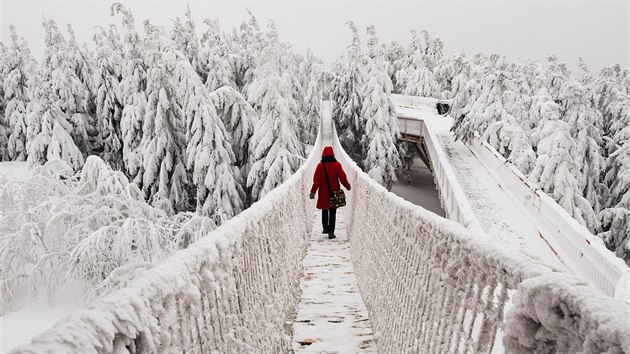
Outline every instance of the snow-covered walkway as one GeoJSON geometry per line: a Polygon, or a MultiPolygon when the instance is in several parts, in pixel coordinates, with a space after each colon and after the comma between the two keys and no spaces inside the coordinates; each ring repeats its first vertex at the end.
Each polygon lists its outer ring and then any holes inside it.
{"type": "Polygon", "coordinates": [[[452,123],[452,118],[438,115],[435,111],[402,107],[397,107],[398,116],[411,117],[424,120],[426,125],[437,137],[440,145],[444,150],[460,184],[473,210],[472,211],[486,233],[495,238],[532,256],[543,260],[559,269],[566,269],[554,252],[542,237],[536,226],[536,221],[529,218],[523,207],[510,198],[509,194],[504,191],[492,175],[465,144],[460,141],[456,141],[450,130],[452,123]]]}
{"type": "Polygon", "coordinates": [[[330,240],[321,231],[320,213],[317,212],[314,220],[309,250],[304,260],[304,276],[301,281],[302,296],[294,324],[293,347],[296,353],[377,353],[376,346],[367,310],[358,288],[351,261],[349,246],[342,213],[337,213],[336,239],[330,240]]]}
{"type": "Polygon", "coordinates": [[[454,141],[452,134],[441,134],[438,138],[456,173],[458,180],[464,191],[476,217],[484,230],[490,235],[507,244],[518,248],[535,258],[540,258],[560,269],[565,267],[543,238],[537,229],[534,221],[529,219],[525,210],[510,198],[509,194],[505,192],[490,173],[462,141],[454,141]]]}

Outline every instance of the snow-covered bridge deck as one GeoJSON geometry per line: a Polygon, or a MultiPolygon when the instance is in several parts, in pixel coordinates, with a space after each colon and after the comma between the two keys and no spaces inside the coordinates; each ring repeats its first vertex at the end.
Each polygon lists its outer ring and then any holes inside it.
{"type": "MultiPolygon", "coordinates": [[[[470,227],[480,227],[488,235],[495,239],[551,264],[560,269],[566,269],[553,249],[547,244],[542,236],[537,230],[535,221],[527,217],[527,211],[520,205],[511,199],[497,181],[495,176],[488,171],[466,144],[456,140],[450,130],[452,123],[452,117],[438,115],[436,111],[397,106],[397,112],[404,118],[400,118],[402,131],[407,124],[407,136],[418,137],[419,142],[425,133],[419,129],[430,130],[438,140],[439,148],[444,151],[446,159],[455,173],[453,177],[459,183],[476,221],[470,227]]],[[[432,163],[443,163],[443,161],[432,161],[432,163]]]]}
{"type": "MultiPolygon", "coordinates": [[[[475,139],[467,144],[457,141],[451,131],[452,117],[438,115],[435,107],[436,99],[393,95],[402,134],[410,141],[422,142],[429,149],[430,163],[436,171],[437,184],[444,202],[459,210],[470,212],[465,215],[449,215],[448,205],[445,209],[449,218],[460,222],[472,229],[481,229],[484,234],[560,270],[566,270],[590,281],[606,293],[630,303],[630,273],[627,266],[604,247],[600,239],[591,234],[545,194],[531,187],[522,174],[512,167],[490,146],[475,139]]],[[[450,214],[454,213],[451,207],[450,214]]]]}
{"type": "Polygon", "coordinates": [[[304,275],[301,281],[302,294],[293,328],[293,348],[296,353],[377,353],[376,346],[367,310],[361,296],[353,269],[343,213],[339,213],[337,224],[336,239],[330,240],[322,234],[320,216],[315,215],[309,249],[304,260],[304,275]]]}
{"type": "MultiPolygon", "coordinates": [[[[313,219],[309,248],[304,259],[304,275],[301,280],[301,298],[293,328],[293,348],[296,353],[376,353],[376,345],[367,311],[359,290],[352,263],[345,223],[344,213],[340,212],[337,215],[336,239],[330,240],[322,234],[321,217],[318,210],[313,219]]],[[[330,110],[323,110],[322,115],[322,126],[320,136],[323,146],[333,145],[333,124],[330,110]]]]}
{"type": "MultiPolygon", "coordinates": [[[[351,310],[339,313],[347,331],[336,331],[337,337],[322,336],[321,347],[312,350],[343,352],[340,342],[368,350],[376,349],[381,353],[413,353],[590,352],[630,353],[630,305],[620,300],[618,283],[625,275],[595,247],[590,250],[573,243],[563,244],[558,253],[569,272],[536,256],[531,256],[483,231],[483,218],[476,213],[459,181],[456,170],[464,171],[453,156],[471,160],[441,140],[439,127],[428,124],[423,134],[448,220],[396,196],[365,175],[345,153],[330,122],[330,102],[322,105],[323,121],[315,148],[303,166],[289,179],[251,207],[124,287],[91,304],[89,309],[72,314],[12,353],[153,353],[285,353],[302,348],[309,330],[301,327],[310,318],[331,323],[324,315],[353,301],[351,310]],[[353,189],[347,195],[348,204],[337,215],[344,220],[347,242],[311,241],[318,229],[313,202],[308,197],[314,168],[325,143],[322,135],[331,136],[338,160],[343,164],[353,189]],[[309,285],[309,275],[341,282],[336,291],[345,288],[353,292],[351,298],[321,291],[322,287],[309,285]],[[318,308],[309,303],[314,297],[325,296],[331,307],[318,308]],[[583,251],[584,262],[575,261],[575,250],[583,251]],[[326,263],[328,272],[315,272],[313,268],[326,263]],[[343,272],[334,273],[332,264],[342,265],[343,272]],[[362,323],[356,327],[348,317],[362,323]],[[372,332],[375,340],[364,341],[372,332]],[[355,293],[354,278],[361,295],[355,293]],[[324,256],[336,244],[335,252],[324,256]]],[[[541,202],[540,211],[554,210],[541,202]]],[[[550,222],[541,216],[541,228],[550,222]]],[[[569,226],[557,229],[559,236],[569,226]]]]}

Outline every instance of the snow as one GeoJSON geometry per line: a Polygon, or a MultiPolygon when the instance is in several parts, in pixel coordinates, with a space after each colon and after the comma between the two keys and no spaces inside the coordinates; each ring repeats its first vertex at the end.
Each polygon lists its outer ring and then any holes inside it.
{"type": "Polygon", "coordinates": [[[573,277],[553,273],[523,281],[514,299],[514,305],[510,310],[507,317],[506,334],[503,340],[508,352],[522,353],[529,352],[598,353],[630,353],[630,304],[609,298],[593,287],[573,277]]]}
{"type": "Polygon", "coordinates": [[[27,344],[32,338],[48,329],[58,321],[67,315],[76,311],[84,308],[85,304],[81,301],[75,301],[54,305],[40,304],[13,312],[0,317],[0,353],[6,353],[19,346],[27,344]]]}
{"type": "Polygon", "coordinates": [[[7,178],[8,182],[17,181],[22,181],[27,180],[31,173],[30,167],[27,162],[23,161],[5,161],[0,163],[0,174],[7,178]]]}
{"type": "Polygon", "coordinates": [[[299,280],[302,275],[302,261],[305,255],[312,225],[313,209],[305,207],[312,178],[312,172],[321,150],[320,139],[318,135],[313,154],[286,182],[271,191],[262,199],[212,232],[208,232],[188,248],[179,251],[162,263],[141,273],[122,288],[114,291],[90,304],[89,309],[76,312],[34,338],[30,344],[14,349],[15,353],[52,351],[65,353],[110,352],[131,344],[144,352],[287,352],[291,349],[290,331],[285,322],[294,316],[299,299],[299,280]]]}
{"type": "Polygon", "coordinates": [[[416,158],[411,168],[411,183],[409,184],[399,178],[398,182],[392,187],[391,192],[411,202],[435,213],[441,216],[445,215],[444,211],[441,206],[439,194],[433,177],[430,171],[419,158],[416,158]]]}
{"type": "MultiPolygon", "coordinates": [[[[558,269],[565,269],[592,282],[608,295],[629,301],[630,270],[619,260],[614,257],[600,242],[549,197],[540,191],[536,191],[525,181],[525,177],[486,143],[481,143],[475,138],[470,138],[468,145],[455,140],[450,130],[453,119],[436,115],[428,109],[432,104],[397,95],[397,114],[406,119],[422,119],[425,127],[410,125],[412,134],[424,136],[428,149],[445,151],[446,161],[441,153],[433,154],[432,161],[437,156],[439,163],[434,169],[451,167],[452,173],[446,173],[444,180],[452,186],[460,185],[465,197],[450,202],[448,193],[453,187],[443,186],[443,179],[437,178],[438,185],[446,196],[447,206],[461,205],[459,209],[472,212],[474,221],[468,224],[474,228],[478,226],[487,234],[533,257],[541,260],[558,269]],[[408,102],[418,105],[420,109],[400,105],[408,102]]],[[[454,220],[463,222],[450,216],[454,220]]]]}
{"type": "Polygon", "coordinates": [[[453,136],[440,136],[441,145],[446,151],[449,161],[454,168],[458,180],[461,184],[475,216],[480,222],[482,229],[495,239],[517,248],[533,257],[538,258],[559,269],[566,269],[555,253],[561,250],[552,250],[538,232],[535,221],[525,217],[528,213],[523,208],[513,201],[495,180],[492,175],[476,157],[470,149],[460,141],[453,141],[453,136]]]}
{"type": "Polygon", "coordinates": [[[472,209],[463,189],[455,176],[455,172],[452,167],[444,150],[441,146],[436,134],[448,134],[452,122],[449,118],[437,115],[435,108],[436,100],[432,100],[427,103],[427,99],[415,97],[401,96],[396,95],[392,97],[397,106],[396,111],[397,116],[405,119],[404,128],[409,135],[423,137],[426,148],[440,196],[441,202],[447,218],[458,222],[472,229],[480,229],[479,222],[473,213],[472,209]],[[400,106],[401,102],[406,103],[409,99],[412,104],[422,104],[419,109],[409,106],[400,106]],[[414,119],[418,124],[413,123],[414,119]]]}
{"type": "Polygon", "coordinates": [[[309,250],[304,259],[304,276],[301,281],[302,296],[293,325],[293,348],[295,353],[377,353],[368,313],[361,296],[353,269],[343,213],[338,213],[336,232],[337,239],[330,240],[322,232],[320,216],[318,212],[313,221],[309,250]]]}
{"type": "Polygon", "coordinates": [[[630,303],[630,294],[628,286],[630,282],[630,270],[625,263],[605,247],[602,241],[591,233],[548,195],[532,187],[522,174],[485,143],[474,140],[468,146],[474,153],[476,157],[485,167],[487,171],[492,171],[493,178],[500,186],[503,194],[508,196],[517,205],[521,207],[530,223],[536,226],[536,230],[549,246],[557,252],[558,257],[568,269],[577,275],[590,281],[608,295],[630,303]]]}
{"type": "MultiPolygon", "coordinates": [[[[628,304],[611,298],[582,279],[577,278],[567,271],[535,255],[539,246],[532,246],[533,250],[520,250],[509,242],[497,242],[497,235],[492,236],[471,224],[467,228],[429,212],[389,193],[362,172],[340,151],[340,157],[353,188],[348,197],[350,207],[343,210],[346,218],[354,269],[381,351],[394,352],[456,352],[461,351],[512,352],[523,351],[513,342],[533,342],[547,347],[547,351],[562,351],[569,338],[585,348],[625,348],[630,329],[625,313],[630,310],[628,304]],[[540,322],[538,333],[550,336],[548,343],[537,334],[519,330],[536,315],[535,311],[546,318],[551,318],[561,310],[572,320],[560,323],[545,321],[540,322]],[[525,291],[524,300],[534,299],[533,305],[510,306],[511,298],[525,291]],[[553,297],[535,296],[542,291],[552,293],[553,297]],[[550,277],[564,278],[564,282],[546,281],[550,277]],[[504,319],[507,310],[520,315],[504,319]],[[503,328],[510,329],[502,344],[503,328]],[[564,334],[575,332],[577,327],[581,333],[568,337],[564,334]],[[614,314],[615,309],[620,309],[621,315],[614,314]],[[540,284],[534,288],[528,284],[540,284]]],[[[449,134],[449,119],[440,118],[427,121],[430,143],[449,134]]],[[[481,182],[499,187],[479,161],[472,172],[483,172],[481,182]]],[[[495,190],[490,196],[499,195],[508,198],[507,203],[486,211],[489,215],[516,203],[503,193],[495,190]]],[[[448,188],[468,192],[468,185],[447,179],[448,188]]],[[[453,194],[445,193],[444,204],[453,206],[453,194]]],[[[443,153],[438,145],[433,152],[442,163],[443,153]]],[[[447,160],[444,168],[458,169],[447,160]]],[[[334,148],[339,149],[339,143],[335,140],[334,148]]]]}
{"type": "MultiPolygon", "coordinates": [[[[585,352],[618,352],[630,350],[629,304],[613,299],[587,282],[544,260],[521,251],[501,236],[442,217],[393,194],[361,171],[342,149],[331,121],[330,103],[322,105],[322,127],[308,160],[298,171],[254,205],[157,266],[142,273],[124,287],[92,303],[89,309],[75,313],[13,352],[74,352],[113,351],[130,344],[144,351],[261,352],[357,352],[362,349],[368,352],[478,352],[522,352],[535,349],[551,353],[583,348],[585,352]],[[308,192],[322,145],[332,145],[352,184],[345,207],[340,209],[338,239],[324,240],[308,192]]],[[[443,150],[432,147],[438,162],[447,161],[439,175],[462,166],[452,156],[471,153],[466,146],[449,145],[443,150]]],[[[437,180],[452,189],[442,194],[444,205],[452,205],[468,188],[453,173],[453,180],[437,180]]],[[[436,123],[428,122],[430,143],[441,141],[448,130],[443,116],[436,123]]],[[[497,184],[480,162],[470,170],[483,188],[497,184]]],[[[497,204],[492,208],[477,208],[490,214],[510,205],[497,204]]],[[[84,176],[87,188],[102,178],[84,176]]],[[[495,190],[487,196],[511,198],[495,190]]],[[[475,162],[478,156],[464,159],[475,162]]]]}

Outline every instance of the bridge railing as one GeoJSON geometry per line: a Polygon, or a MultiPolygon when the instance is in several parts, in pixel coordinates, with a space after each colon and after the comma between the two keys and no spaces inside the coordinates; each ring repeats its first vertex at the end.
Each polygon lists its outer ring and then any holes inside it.
{"type": "Polygon", "coordinates": [[[567,267],[576,273],[591,281],[606,294],[617,298],[630,304],[630,270],[624,262],[607,249],[600,238],[590,233],[588,229],[575,220],[571,215],[544,192],[535,188],[528,182],[527,178],[494,149],[489,144],[474,138],[468,145],[471,150],[488,171],[492,171],[497,181],[505,192],[510,194],[515,201],[523,206],[529,217],[535,220],[541,235],[567,267]]]}
{"type": "Polygon", "coordinates": [[[558,273],[539,261],[490,241],[483,235],[456,222],[442,218],[391,193],[371,179],[350,160],[333,134],[338,159],[344,166],[353,187],[348,196],[348,206],[343,209],[354,268],[362,295],[367,305],[380,353],[469,352],[607,352],[630,352],[630,307],[623,302],[610,298],[597,289],[578,280],[568,273],[558,273]]]}
{"type": "MultiPolygon", "coordinates": [[[[550,197],[543,192],[532,187],[523,175],[494,149],[484,142],[473,138],[467,145],[503,189],[507,193],[519,204],[523,206],[525,212],[523,217],[534,220],[542,237],[549,245],[563,263],[573,272],[591,281],[606,294],[630,303],[630,270],[627,265],[604,246],[602,241],[574,219],[550,197]]],[[[479,225],[437,138],[422,119],[409,112],[414,110],[404,109],[399,114],[401,130],[422,139],[425,143],[444,209],[448,218],[459,222],[470,228],[481,230],[479,225]]],[[[399,95],[392,95],[393,101],[399,106],[424,110],[433,105],[436,99],[399,95]]]]}
{"type": "Polygon", "coordinates": [[[143,274],[127,287],[114,292],[91,304],[89,309],[75,313],[61,320],[50,329],[34,338],[30,344],[15,349],[12,353],[109,353],[114,352],[149,353],[285,353],[291,350],[291,329],[285,323],[294,316],[300,293],[299,282],[302,276],[302,261],[308,245],[314,210],[307,194],[312,182],[312,173],[321,148],[319,136],[315,147],[304,165],[286,182],[269,193],[257,203],[185,249],[177,252],[166,261],[143,274]]]}
{"type": "Polygon", "coordinates": [[[437,114],[437,104],[442,103],[451,104],[453,100],[449,99],[440,99],[434,98],[413,96],[396,94],[392,94],[390,97],[393,103],[397,105],[406,106],[411,107],[422,108],[435,111],[437,114]]]}

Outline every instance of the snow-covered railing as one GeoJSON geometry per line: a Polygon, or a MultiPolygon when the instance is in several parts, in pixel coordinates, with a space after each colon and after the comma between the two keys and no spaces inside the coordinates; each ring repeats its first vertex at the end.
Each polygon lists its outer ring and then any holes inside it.
{"type": "MultiPolygon", "coordinates": [[[[541,236],[564,264],[574,273],[591,281],[605,293],[630,303],[630,270],[625,263],[606,248],[598,237],[594,236],[574,219],[550,197],[543,192],[532,187],[521,173],[504,159],[498,152],[486,143],[473,139],[468,145],[470,149],[506,192],[511,196],[515,203],[523,205],[528,214],[523,217],[530,217],[538,227],[541,236]]],[[[408,134],[416,134],[422,137],[427,148],[431,165],[447,218],[457,221],[469,227],[479,227],[479,223],[472,213],[466,198],[435,135],[426,125],[424,121],[412,115],[408,117],[404,110],[398,112],[402,130],[406,127],[408,134]]],[[[392,95],[392,100],[399,106],[423,109],[432,106],[436,99],[401,95],[392,95]]]]}
{"type": "Polygon", "coordinates": [[[403,106],[428,109],[437,112],[436,104],[440,103],[444,103],[451,104],[452,100],[445,100],[433,98],[404,95],[396,94],[391,94],[390,97],[393,103],[400,106],[403,106]]]}
{"type": "Polygon", "coordinates": [[[528,215],[537,225],[540,235],[554,251],[562,262],[573,272],[591,281],[607,295],[618,298],[630,304],[630,269],[625,263],[606,248],[601,239],[590,233],[585,227],[581,225],[550,197],[545,193],[532,187],[524,175],[488,144],[477,139],[473,139],[469,144],[470,149],[501,186],[503,190],[511,196],[517,204],[523,205],[528,215]]]}
{"type": "Polygon", "coordinates": [[[448,219],[456,221],[469,228],[475,230],[482,230],[479,222],[475,216],[470,205],[444,150],[439,143],[437,136],[427,128],[425,122],[421,120],[423,138],[428,155],[435,181],[438,189],[443,210],[444,210],[448,219]]]}
{"type": "Polygon", "coordinates": [[[15,349],[12,353],[129,353],[285,353],[291,350],[290,330],[285,323],[294,315],[299,299],[299,282],[302,275],[302,261],[306,251],[313,217],[313,209],[308,196],[314,167],[321,149],[319,136],[315,147],[304,165],[287,181],[246,210],[185,249],[177,252],[166,261],[143,274],[127,287],[114,292],[94,302],[89,309],[75,313],[59,321],[55,326],[33,339],[30,344],[15,349]]]}
{"type": "MultiPolygon", "coordinates": [[[[437,137],[427,126],[424,120],[420,119],[412,115],[407,116],[404,112],[397,112],[401,133],[420,138],[424,142],[427,152],[432,171],[440,197],[441,205],[448,219],[456,221],[472,229],[476,229],[480,230],[479,222],[473,213],[470,205],[445,152],[441,146],[437,137]]],[[[396,95],[391,96],[397,96],[396,104],[408,103],[410,108],[414,104],[421,104],[426,101],[433,102],[438,100],[419,97],[396,95]]]]}
{"type": "Polygon", "coordinates": [[[443,218],[390,193],[358,168],[343,151],[335,135],[334,146],[339,161],[343,164],[353,188],[348,195],[348,205],[343,208],[355,273],[373,325],[380,353],[471,352],[606,352],[630,352],[630,307],[622,302],[608,297],[598,289],[580,281],[570,274],[556,272],[543,263],[497,243],[493,243],[477,231],[443,218]]]}

